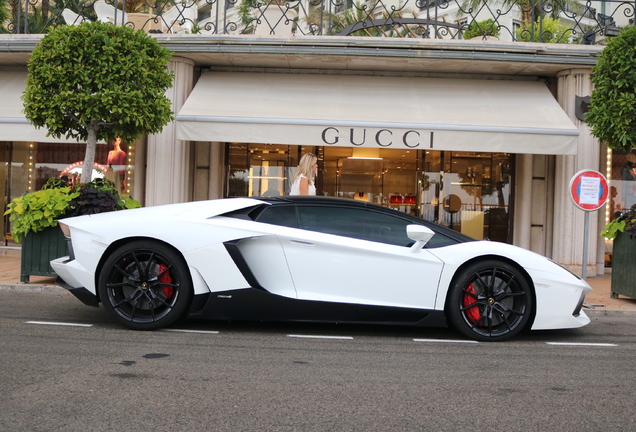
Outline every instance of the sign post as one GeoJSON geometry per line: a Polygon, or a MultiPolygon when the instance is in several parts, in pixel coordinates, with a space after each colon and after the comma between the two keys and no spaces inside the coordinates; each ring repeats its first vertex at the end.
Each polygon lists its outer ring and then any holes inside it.
{"type": "Polygon", "coordinates": [[[587,269],[589,234],[589,216],[590,212],[599,210],[607,201],[609,194],[609,188],[607,180],[601,173],[591,170],[583,170],[575,174],[571,180],[569,188],[571,197],[575,205],[585,212],[584,235],[584,244],[582,266],[582,279],[586,281],[587,273],[587,269]]]}

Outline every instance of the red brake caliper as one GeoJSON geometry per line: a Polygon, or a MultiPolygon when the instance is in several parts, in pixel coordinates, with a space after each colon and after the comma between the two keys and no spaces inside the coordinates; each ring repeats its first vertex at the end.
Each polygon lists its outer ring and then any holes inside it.
{"type": "MultiPolygon", "coordinates": [[[[166,284],[172,284],[172,279],[169,272],[162,273],[168,268],[163,264],[159,264],[159,274],[164,273],[159,279],[161,283],[166,284]]],[[[163,286],[162,290],[166,298],[166,299],[170,299],[173,295],[174,291],[173,287],[169,286],[163,286]]]]}
{"type": "Polygon", "coordinates": [[[472,283],[467,287],[466,292],[463,297],[463,305],[465,309],[465,313],[468,319],[473,323],[477,322],[480,318],[480,312],[478,306],[470,307],[469,306],[473,305],[478,302],[475,297],[469,294],[476,294],[473,284],[472,283]]]}

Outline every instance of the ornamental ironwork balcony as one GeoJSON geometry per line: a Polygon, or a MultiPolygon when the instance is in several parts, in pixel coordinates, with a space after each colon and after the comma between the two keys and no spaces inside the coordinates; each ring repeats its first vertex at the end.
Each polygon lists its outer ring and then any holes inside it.
{"type": "Polygon", "coordinates": [[[504,41],[525,41],[567,43],[601,43],[605,37],[615,35],[620,28],[633,23],[636,6],[636,1],[514,0],[187,0],[165,2],[146,0],[7,0],[9,4],[9,19],[0,25],[0,33],[45,33],[52,27],[63,25],[77,25],[85,21],[101,21],[154,33],[277,36],[291,37],[296,35],[393,37],[400,38],[464,39],[475,38],[484,40],[494,38],[504,41]]]}

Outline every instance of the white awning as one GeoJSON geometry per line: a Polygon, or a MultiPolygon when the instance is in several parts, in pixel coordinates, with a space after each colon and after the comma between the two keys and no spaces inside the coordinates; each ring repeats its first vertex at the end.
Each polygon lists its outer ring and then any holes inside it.
{"type": "Polygon", "coordinates": [[[7,141],[42,142],[74,142],[64,139],[57,139],[46,136],[47,132],[45,127],[37,129],[25,118],[23,111],[23,102],[21,98],[22,94],[26,88],[27,72],[17,71],[2,71],[0,74],[0,99],[2,102],[0,105],[0,140],[7,141]]]}
{"type": "Polygon", "coordinates": [[[209,72],[203,74],[177,116],[177,138],[181,140],[288,144],[292,145],[400,148],[542,154],[575,154],[579,131],[559,105],[544,83],[537,81],[515,81],[373,76],[209,72]]]}

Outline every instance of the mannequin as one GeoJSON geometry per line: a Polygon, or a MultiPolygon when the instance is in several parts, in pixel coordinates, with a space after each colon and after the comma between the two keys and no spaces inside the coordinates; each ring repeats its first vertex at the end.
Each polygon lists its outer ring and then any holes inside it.
{"type": "Polygon", "coordinates": [[[109,170],[107,176],[109,180],[113,181],[117,189],[124,193],[125,189],[125,178],[126,152],[121,149],[121,138],[117,137],[113,143],[113,150],[109,151],[107,163],[109,170]]]}
{"type": "Polygon", "coordinates": [[[121,148],[121,138],[117,137],[113,143],[113,150],[109,151],[107,164],[110,168],[114,165],[126,165],[126,153],[121,148]]]}

